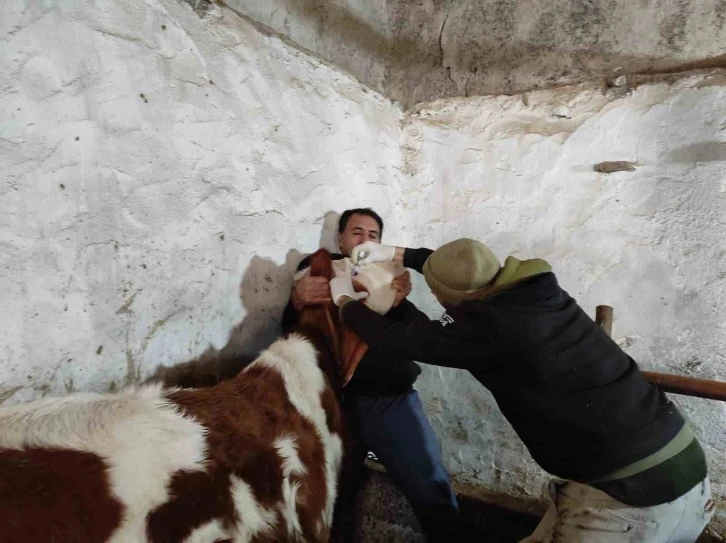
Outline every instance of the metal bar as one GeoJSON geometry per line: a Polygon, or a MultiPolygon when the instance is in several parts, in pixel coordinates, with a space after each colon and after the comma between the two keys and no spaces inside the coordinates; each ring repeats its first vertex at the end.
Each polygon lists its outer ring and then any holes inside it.
{"type": "MultiPolygon", "coordinates": [[[[659,386],[664,392],[716,400],[726,401],[726,382],[714,381],[694,378],[676,375],[642,371],[642,373],[648,381],[659,386]]],[[[606,333],[611,337],[614,310],[611,306],[601,305],[596,307],[596,323],[603,328],[606,333]]]]}
{"type": "Polygon", "coordinates": [[[656,373],[643,371],[642,373],[648,381],[657,385],[665,392],[716,400],[726,401],[726,382],[714,381],[694,378],[677,375],[656,373]]]}

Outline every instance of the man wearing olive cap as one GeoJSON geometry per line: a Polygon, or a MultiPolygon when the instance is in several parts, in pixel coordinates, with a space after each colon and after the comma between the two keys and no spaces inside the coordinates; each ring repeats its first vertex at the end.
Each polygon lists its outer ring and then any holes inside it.
{"type": "Polygon", "coordinates": [[[432,321],[408,301],[401,303],[405,313],[394,320],[381,316],[353,299],[350,275],[342,274],[330,281],[332,298],[339,307],[342,320],[370,346],[425,363],[468,370],[492,393],[502,411],[541,468],[560,478],[548,484],[553,505],[527,542],[694,542],[714,514],[704,454],[690,427],[665,395],[643,377],[636,364],[561,288],[549,264],[542,259],[522,260],[509,256],[503,266],[488,247],[472,239],[458,239],[434,251],[365,243],[353,249],[352,258],[360,264],[396,260],[424,274],[427,284],[448,313],[439,321],[432,321]]]}

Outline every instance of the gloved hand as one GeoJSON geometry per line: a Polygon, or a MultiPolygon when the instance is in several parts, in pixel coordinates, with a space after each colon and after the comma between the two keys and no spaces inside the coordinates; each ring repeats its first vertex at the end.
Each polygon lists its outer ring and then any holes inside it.
{"type": "Polygon", "coordinates": [[[329,281],[332,300],[337,306],[341,306],[342,298],[346,296],[354,300],[361,300],[368,296],[368,292],[355,292],[352,281],[352,268],[349,262],[346,262],[345,269],[339,270],[335,265],[333,268],[335,274],[334,278],[329,281]]]}
{"type": "Polygon", "coordinates": [[[360,266],[375,262],[390,262],[395,258],[396,247],[368,241],[353,248],[351,252],[351,259],[355,265],[360,266]]]}

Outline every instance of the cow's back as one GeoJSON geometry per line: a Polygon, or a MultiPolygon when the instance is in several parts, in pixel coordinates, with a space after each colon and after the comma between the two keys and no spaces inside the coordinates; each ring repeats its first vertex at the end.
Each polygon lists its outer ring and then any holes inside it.
{"type": "Polygon", "coordinates": [[[198,493],[224,497],[205,507],[207,512],[201,513],[191,493],[180,493],[151,515],[150,530],[161,541],[165,528],[177,518],[186,518],[197,513],[196,524],[216,522],[227,527],[226,534],[237,533],[256,541],[325,540],[330,526],[342,453],[339,406],[317,364],[317,353],[306,339],[294,336],[277,342],[236,378],[210,389],[172,392],[168,398],[207,429],[209,468],[204,478],[194,474],[179,474],[174,484],[196,486],[198,493]]]}
{"type": "Polygon", "coordinates": [[[107,465],[101,457],[93,453],[61,449],[45,449],[38,448],[27,450],[0,450],[0,522],[2,526],[0,540],[6,543],[24,543],[32,541],[55,542],[81,541],[91,543],[106,542],[120,524],[124,510],[123,505],[112,495],[107,475],[107,465]]]}
{"type": "Polygon", "coordinates": [[[113,395],[77,395],[0,410],[0,484],[0,520],[12,529],[3,533],[8,541],[191,541],[244,541],[325,540],[330,525],[342,452],[338,404],[317,365],[316,353],[309,342],[296,336],[276,343],[234,379],[204,390],[164,391],[155,387],[113,395]]]}

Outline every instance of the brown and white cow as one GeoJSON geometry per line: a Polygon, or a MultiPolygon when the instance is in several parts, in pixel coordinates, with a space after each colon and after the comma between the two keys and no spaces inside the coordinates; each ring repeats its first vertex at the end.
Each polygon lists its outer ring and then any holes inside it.
{"type": "MultiPolygon", "coordinates": [[[[327,541],[331,524],[343,451],[343,434],[339,398],[342,368],[355,363],[363,350],[352,333],[341,328],[333,305],[304,308],[297,331],[275,343],[235,377],[210,388],[183,390],[149,386],[116,394],[76,394],[0,409],[0,539],[4,542],[191,542],[327,541]]],[[[330,256],[325,250],[313,255],[311,274],[332,276],[330,256]]]]}

